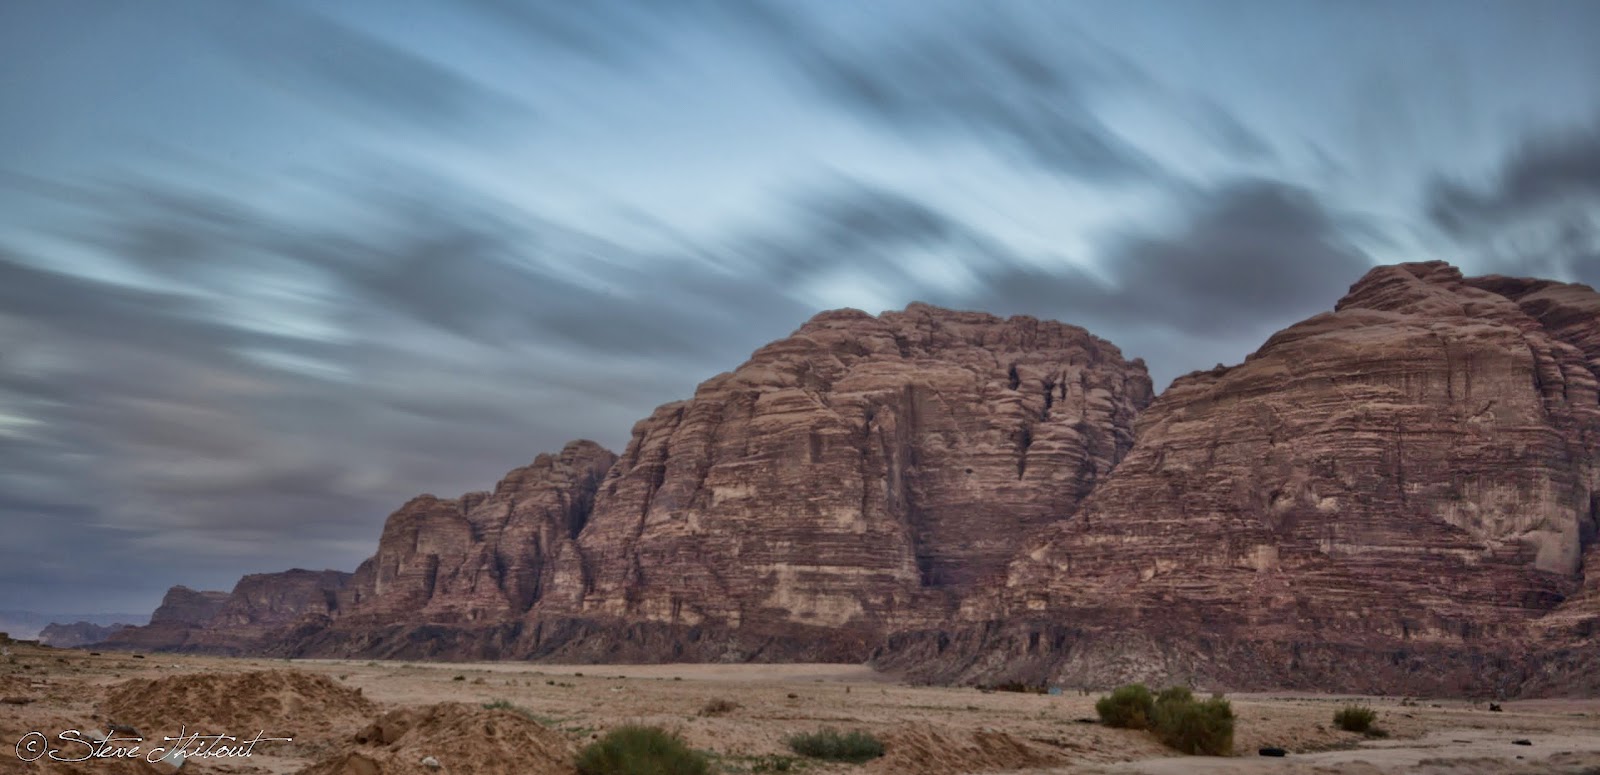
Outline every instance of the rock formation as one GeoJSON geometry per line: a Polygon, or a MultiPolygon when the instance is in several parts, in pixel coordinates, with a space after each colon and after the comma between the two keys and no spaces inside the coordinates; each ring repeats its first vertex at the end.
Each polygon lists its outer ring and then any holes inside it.
{"type": "Polygon", "coordinates": [[[819,314],[790,337],[759,349],[746,364],[701,384],[691,400],[662,406],[634,428],[632,441],[599,490],[592,520],[579,537],[574,593],[542,607],[540,613],[719,630],[814,631],[805,638],[858,637],[868,644],[890,627],[940,621],[1008,561],[1028,533],[1069,515],[1132,446],[1132,419],[1152,398],[1144,365],[1078,327],[1026,318],[955,312],[919,305],[876,317],[852,310],[819,314]]]}
{"type": "Polygon", "coordinates": [[[1495,277],[1466,279],[1452,266],[1437,262],[1374,268],[1329,312],[1274,335],[1241,365],[1181,377],[1140,417],[1135,449],[1074,517],[1040,532],[1012,563],[987,621],[954,631],[903,634],[880,655],[884,664],[906,666],[929,678],[983,680],[1010,678],[1087,683],[1174,676],[1237,687],[1316,687],[1371,691],[1514,691],[1528,667],[1519,657],[1543,646],[1536,623],[1571,597],[1581,602],[1586,547],[1591,574],[1600,507],[1600,296],[1583,286],[1495,277]]]}
{"type": "Polygon", "coordinates": [[[582,583],[565,575],[580,564],[576,538],[589,522],[598,486],[617,457],[592,441],[573,441],[557,455],[541,454],[532,464],[509,472],[491,492],[470,493],[447,501],[427,494],[413,499],[388,518],[375,556],[362,564],[339,600],[343,613],[355,617],[391,618],[396,614],[431,623],[505,622],[522,616],[554,590],[582,583]]]}
{"type": "Polygon", "coordinates": [[[199,591],[180,585],[169,589],[160,605],[152,614],[148,626],[124,628],[105,639],[108,646],[132,649],[178,649],[187,642],[192,631],[204,625],[227,601],[228,593],[219,591],[199,591]]]}
{"type": "Polygon", "coordinates": [[[246,575],[231,592],[199,592],[180,586],[169,589],[161,607],[152,615],[150,626],[123,629],[105,639],[108,646],[157,650],[178,650],[235,653],[255,649],[265,640],[305,618],[331,615],[337,606],[337,593],[348,581],[352,574],[336,571],[314,571],[295,569],[278,573],[246,575]]]}
{"type": "Polygon", "coordinates": [[[1073,325],[914,306],[877,316],[849,310],[825,313],[637,424],[621,456],[582,441],[510,473],[490,492],[413,499],[387,520],[376,554],[349,577],[299,577],[291,595],[271,573],[204,607],[176,589],[156,621],[112,640],[291,655],[559,659],[596,661],[862,659],[927,680],[1048,682],[1100,686],[1125,679],[1192,680],[1209,686],[1494,694],[1600,692],[1600,295],[1585,286],[1505,277],[1468,278],[1440,261],[1372,269],[1334,308],[1275,334],[1242,364],[1183,376],[1154,402],[1143,364],[1073,325]]]}
{"type": "Polygon", "coordinates": [[[123,624],[99,625],[86,621],[80,621],[69,624],[53,623],[46,626],[39,634],[38,640],[43,645],[61,648],[73,648],[102,642],[112,634],[133,625],[123,624]]]}
{"type": "Polygon", "coordinates": [[[1133,445],[1132,420],[1153,396],[1145,366],[1080,328],[1023,317],[1007,319],[917,305],[876,317],[852,309],[820,314],[788,338],[759,349],[744,366],[701,384],[692,399],[664,406],[638,425],[622,458],[584,440],[508,474],[492,491],[448,499],[420,495],[390,516],[373,557],[338,591],[331,609],[275,619],[271,636],[220,615],[182,641],[189,647],[221,648],[240,637],[271,653],[476,658],[557,654],[576,659],[862,659],[891,627],[931,624],[953,614],[986,577],[998,575],[1029,532],[1067,516],[1133,445]]]}

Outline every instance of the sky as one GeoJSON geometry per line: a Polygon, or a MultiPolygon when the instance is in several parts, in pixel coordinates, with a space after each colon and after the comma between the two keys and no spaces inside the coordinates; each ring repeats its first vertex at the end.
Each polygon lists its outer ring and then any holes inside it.
{"type": "Polygon", "coordinates": [[[1465,269],[1600,282],[1600,2],[1340,2],[700,1],[363,0],[304,2],[14,0],[0,4],[0,610],[149,611],[171,584],[227,590],[241,574],[299,567],[351,569],[373,552],[384,517],[411,496],[489,489],[504,472],[581,437],[621,450],[633,423],[826,308],[899,309],[912,301],[1056,319],[1083,326],[1147,362],[1159,389],[1184,372],[1240,361],[1276,329],[1328,308],[1373,264],[1444,258],[1465,269]]]}

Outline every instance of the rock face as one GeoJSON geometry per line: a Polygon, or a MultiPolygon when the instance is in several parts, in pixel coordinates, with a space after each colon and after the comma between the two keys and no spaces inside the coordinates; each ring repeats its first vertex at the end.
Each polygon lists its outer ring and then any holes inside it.
{"type": "Polygon", "coordinates": [[[169,589],[160,605],[152,614],[148,626],[124,628],[109,636],[105,641],[107,645],[121,648],[154,650],[181,648],[188,640],[192,631],[204,625],[227,601],[228,593],[219,591],[199,591],[180,585],[169,589]]]}
{"type": "Polygon", "coordinates": [[[216,614],[227,601],[228,593],[217,591],[199,591],[180,585],[169,589],[160,605],[151,616],[150,625],[170,625],[197,626],[203,624],[216,614]]]}
{"type": "Polygon", "coordinates": [[[1124,680],[1193,681],[1209,687],[1480,694],[1600,692],[1600,315],[1600,296],[1585,286],[1503,277],[1472,278],[1434,262],[1374,268],[1332,310],[1278,332],[1242,364],[1181,377],[1154,403],[1144,365],[1076,326],[915,306],[877,316],[848,310],[825,313],[637,424],[622,456],[582,440],[510,473],[490,492],[412,499],[387,520],[376,554],[349,577],[300,571],[247,578],[227,597],[176,588],[150,627],[119,631],[111,640],[164,647],[293,655],[428,658],[554,658],[583,661],[860,660],[935,681],[1022,681],[1101,686],[1124,680]]]}
{"type": "Polygon", "coordinates": [[[1011,565],[989,620],[955,632],[903,634],[879,657],[932,678],[1047,680],[1094,684],[1127,679],[1177,676],[1236,687],[1295,687],[1373,691],[1515,691],[1533,667],[1516,658],[1545,646],[1538,623],[1573,597],[1573,626],[1581,626],[1594,594],[1581,586],[1596,571],[1593,547],[1600,527],[1600,296],[1583,286],[1495,277],[1468,279],[1446,264],[1436,262],[1375,268],[1330,312],[1279,332],[1240,365],[1181,377],[1140,417],[1137,446],[1075,516],[1036,535],[1011,565]]]}
{"type": "Polygon", "coordinates": [[[531,465],[511,471],[489,492],[476,492],[446,501],[427,494],[413,499],[388,518],[375,556],[362,564],[339,601],[342,616],[385,621],[401,615],[411,620],[442,624],[512,621],[523,616],[537,603],[566,586],[582,584],[580,579],[568,577],[572,569],[581,565],[576,538],[590,520],[600,482],[617,457],[592,441],[571,441],[558,455],[541,454],[531,465]]]}
{"type": "MultiPolygon", "coordinates": [[[[622,458],[584,440],[508,474],[492,491],[448,499],[420,495],[389,517],[375,556],[361,565],[326,612],[272,623],[292,629],[267,639],[220,614],[205,629],[245,634],[275,653],[386,656],[489,657],[559,655],[574,659],[862,659],[891,628],[941,622],[1004,568],[1028,533],[1069,515],[1133,445],[1133,418],[1153,397],[1145,366],[1080,328],[1023,317],[1007,319],[917,305],[876,317],[852,309],[820,314],[790,337],[758,350],[742,367],[701,384],[692,399],[664,406],[638,425],[622,458]]],[[[191,646],[226,637],[190,635],[191,646]]]]}
{"type": "Polygon", "coordinates": [[[72,648],[102,642],[112,634],[131,625],[123,624],[99,625],[83,621],[68,624],[50,623],[40,633],[38,639],[40,644],[60,648],[72,648]]]}
{"type": "Polygon", "coordinates": [[[295,569],[278,573],[246,575],[231,592],[199,592],[180,586],[170,589],[148,626],[123,629],[104,639],[110,647],[235,653],[250,650],[305,618],[330,615],[336,607],[338,593],[352,576],[340,571],[314,571],[295,569]]]}
{"type": "Polygon", "coordinates": [[[1152,398],[1143,363],[1124,360],[1117,348],[1071,325],[915,306],[877,317],[851,310],[820,314],[790,337],[762,348],[741,368],[706,381],[691,400],[665,405],[638,425],[622,458],[584,441],[508,475],[493,491],[452,499],[417,497],[389,518],[376,556],[358,570],[329,626],[301,633],[302,652],[475,657],[556,654],[575,659],[862,659],[891,626],[931,623],[952,614],[983,578],[1000,574],[1026,533],[1069,514],[1132,446],[1132,419],[1152,398]]]}
{"type": "Polygon", "coordinates": [[[1145,366],[1080,328],[1053,322],[948,311],[919,304],[877,317],[851,310],[819,314],[790,337],[762,348],[743,366],[702,383],[691,400],[662,406],[634,428],[632,441],[599,489],[592,520],[578,538],[578,565],[568,565],[572,592],[542,604],[537,613],[716,630],[812,631],[868,643],[892,627],[936,622],[952,614],[986,577],[1000,574],[1026,534],[1071,514],[1132,446],[1132,419],[1152,398],[1145,366]]]}

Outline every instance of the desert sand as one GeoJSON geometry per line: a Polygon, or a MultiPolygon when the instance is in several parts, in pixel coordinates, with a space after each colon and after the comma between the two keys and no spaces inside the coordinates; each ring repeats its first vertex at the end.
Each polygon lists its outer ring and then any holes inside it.
{"type": "Polygon", "coordinates": [[[862,765],[793,760],[799,771],[822,773],[1336,773],[1600,773],[1600,700],[1511,701],[1494,713],[1485,704],[1449,699],[1283,694],[1231,694],[1236,714],[1235,757],[1178,757],[1143,732],[1109,729],[1091,722],[1096,694],[1041,695],[908,685],[863,666],[822,664],[754,665],[558,665],[519,663],[427,663],[256,659],[62,650],[13,643],[0,667],[0,772],[142,773],[160,770],[124,760],[68,764],[23,763],[12,750],[28,733],[133,726],[146,740],[188,732],[294,738],[293,742],[262,742],[248,758],[189,759],[184,773],[571,773],[571,754],[612,726],[633,722],[661,725],[711,754],[721,772],[759,772],[792,755],[782,741],[790,734],[828,727],[869,730],[887,742],[885,757],[862,765]],[[1352,700],[1371,704],[1390,738],[1369,739],[1333,728],[1332,713],[1352,700]],[[1257,756],[1263,745],[1288,749],[1284,759],[1257,756]],[[421,766],[425,755],[439,760],[437,771],[421,766]]]}

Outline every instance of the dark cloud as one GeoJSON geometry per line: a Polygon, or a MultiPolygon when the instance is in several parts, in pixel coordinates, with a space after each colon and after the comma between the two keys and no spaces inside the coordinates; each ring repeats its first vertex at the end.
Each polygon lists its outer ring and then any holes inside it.
{"type": "Polygon", "coordinates": [[[966,260],[975,260],[997,250],[984,237],[956,219],[919,200],[894,190],[849,179],[841,179],[826,187],[811,190],[793,202],[784,226],[749,235],[734,247],[741,259],[781,283],[853,270],[899,284],[913,286],[919,282],[915,256],[921,249],[959,249],[966,260]]]}
{"type": "Polygon", "coordinates": [[[963,136],[1055,173],[1101,181],[1145,177],[1156,172],[1150,160],[1101,121],[1092,105],[1097,89],[1141,77],[1126,62],[1091,46],[1077,33],[1052,19],[1034,19],[1039,27],[1012,16],[972,13],[933,28],[900,30],[876,40],[789,47],[792,54],[823,93],[851,111],[906,132],[963,136]]]}
{"type": "Polygon", "coordinates": [[[1079,324],[1123,347],[1129,355],[1146,357],[1160,383],[1182,372],[1221,361],[1236,362],[1278,328],[1331,307],[1341,293],[1371,267],[1371,261],[1351,243],[1361,224],[1328,209],[1309,191],[1274,180],[1245,179],[1184,195],[1185,218],[1174,230],[1123,234],[1107,241],[1092,270],[1055,258],[1019,255],[976,228],[903,193],[847,182],[807,199],[794,228],[748,242],[747,251],[772,262],[766,272],[816,275],[846,268],[858,275],[877,278],[906,296],[954,307],[980,309],[1002,314],[1030,314],[1079,324]],[[954,256],[974,279],[955,288],[928,280],[929,269],[918,257],[928,254],[954,256]]]}
{"type": "Polygon", "coordinates": [[[1343,291],[1371,267],[1371,261],[1351,243],[1352,227],[1309,192],[1274,180],[1241,180],[1194,195],[1186,221],[1174,231],[1125,235],[1110,242],[1097,262],[1103,273],[1014,266],[989,273],[983,293],[969,301],[983,309],[1007,309],[1077,323],[1117,344],[1128,354],[1145,358],[1159,389],[1181,373],[1219,363],[1237,363],[1279,328],[1331,308],[1343,291]]]}
{"type": "Polygon", "coordinates": [[[27,523],[17,546],[75,546],[76,563],[34,551],[7,552],[8,568],[61,595],[76,595],[87,578],[75,565],[127,552],[115,607],[153,600],[171,583],[227,587],[239,573],[305,565],[351,568],[370,551],[383,515],[421,490],[446,495],[488,487],[497,474],[580,436],[619,446],[634,421],[796,326],[809,313],[761,275],[738,275],[690,256],[646,257],[487,199],[418,178],[386,187],[324,185],[316,194],[340,215],[328,218],[302,211],[291,217],[256,207],[239,194],[137,179],[102,185],[47,186],[51,217],[38,224],[54,246],[49,254],[17,243],[0,247],[0,332],[13,344],[0,359],[0,482],[8,522],[27,523]]]}
{"type": "Polygon", "coordinates": [[[1470,253],[1483,271],[1574,280],[1600,287],[1600,123],[1583,128],[1558,132],[1543,132],[1525,138],[1498,166],[1487,185],[1476,188],[1452,179],[1436,179],[1429,189],[1426,208],[1431,221],[1470,253]]]}
{"type": "Polygon", "coordinates": [[[1477,188],[1452,180],[1435,181],[1428,200],[1428,214],[1438,226],[1453,234],[1466,235],[1491,231],[1511,221],[1541,214],[1549,209],[1577,203],[1593,207],[1600,199],[1600,124],[1582,130],[1547,134],[1528,139],[1502,163],[1487,187],[1477,188]]]}
{"type": "Polygon", "coordinates": [[[1224,334],[1236,329],[1241,321],[1279,320],[1304,313],[1330,301],[1328,294],[1344,289],[1371,265],[1349,242],[1343,226],[1309,191],[1271,180],[1248,180],[1225,185],[1200,195],[1186,225],[1175,234],[1130,236],[1113,245],[1102,261],[1114,276],[1115,289],[1107,293],[1082,293],[1074,301],[1105,317],[1125,316],[1130,320],[1160,320],[1173,328],[1205,334],[1224,334]]]}

